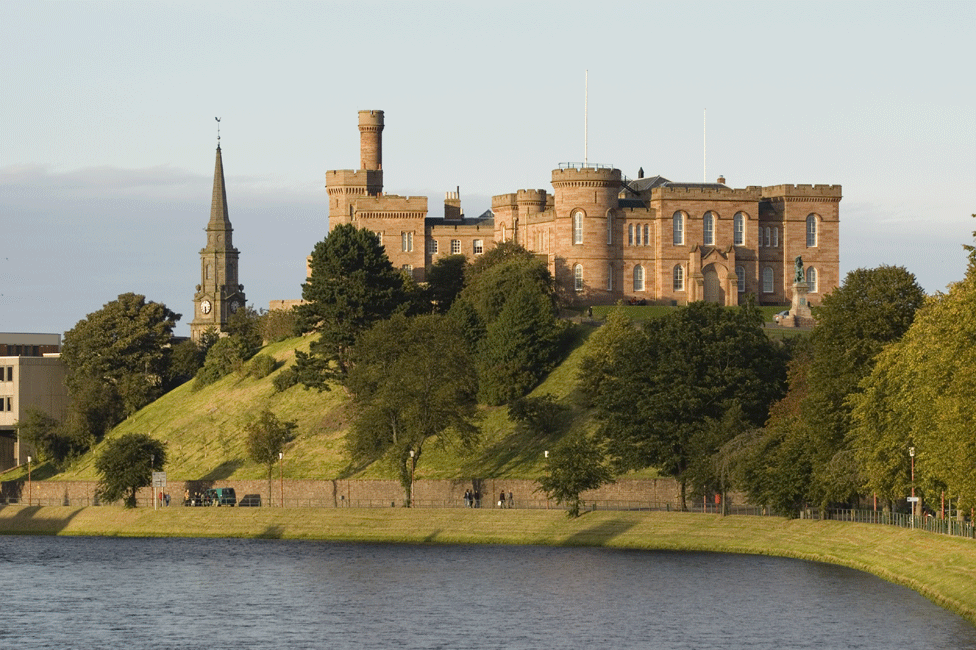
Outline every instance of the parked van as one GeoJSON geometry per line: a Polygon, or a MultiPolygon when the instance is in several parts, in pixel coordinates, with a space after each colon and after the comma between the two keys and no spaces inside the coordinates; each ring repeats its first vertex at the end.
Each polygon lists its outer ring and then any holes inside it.
{"type": "Polygon", "coordinates": [[[236,494],[234,488],[213,488],[206,491],[203,499],[204,505],[219,506],[229,506],[234,507],[237,503],[236,494]]]}

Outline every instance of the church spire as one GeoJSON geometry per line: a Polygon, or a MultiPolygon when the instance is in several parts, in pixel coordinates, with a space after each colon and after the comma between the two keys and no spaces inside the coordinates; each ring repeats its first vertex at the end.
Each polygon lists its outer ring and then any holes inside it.
{"type": "Polygon", "coordinates": [[[231,225],[228,213],[226,190],[224,179],[221,151],[219,143],[217,145],[216,156],[210,220],[208,224],[208,230],[231,230],[231,225]]]}

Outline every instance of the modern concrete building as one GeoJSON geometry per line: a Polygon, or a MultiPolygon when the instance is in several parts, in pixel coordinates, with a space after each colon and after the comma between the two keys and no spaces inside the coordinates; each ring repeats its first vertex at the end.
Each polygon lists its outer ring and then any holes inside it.
{"type": "Polygon", "coordinates": [[[60,358],[61,334],[40,334],[0,333],[0,471],[26,463],[33,450],[19,439],[16,426],[28,408],[34,407],[59,420],[64,420],[68,406],[67,391],[64,384],[65,370],[60,358]]]}

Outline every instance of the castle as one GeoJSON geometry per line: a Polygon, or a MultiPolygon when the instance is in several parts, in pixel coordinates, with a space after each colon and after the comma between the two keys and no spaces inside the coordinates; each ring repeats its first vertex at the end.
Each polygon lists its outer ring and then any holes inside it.
{"type": "MultiPolygon", "coordinates": [[[[429,267],[443,256],[463,254],[472,260],[500,242],[515,241],[545,260],[562,297],[575,304],[611,304],[619,300],[676,305],[702,300],[730,306],[739,304],[745,295],[753,295],[759,304],[781,305],[800,300],[803,305],[819,303],[821,296],[839,285],[839,204],[842,194],[840,185],[789,185],[729,187],[722,176],[714,183],[679,183],[660,176],[630,179],[612,166],[587,163],[563,163],[551,173],[552,194],[543,189],[524,189],[492,196],[491,210],[471,219],[463,214],[459,191],[446,192],[443,217],[428,216],[428,197],[390,195],[383,192],[382,143],[384,112],[379,110],[359,111],[360,169],[326,171],[325,182],[329,203],[329,229],[347,223],[376,232],[392,264],[422,283],[429,267]],[[793,272],[802,257],[802,284],[793,272]]],[[[220,149],[218,144],[210,220],[207,227],[207,246],[201,250],[201,282],[196,288],[191,336],[196,341],[210,328],[223,329],[232,313],[245,304],[243,285],[238,284],[238,250],[233,248],[220,149]]],[[[270,309],[288,308],[298,300],[273,300],[270,309]]]]}
{"type": "Polygon", "coordinates": [[[809,301],[816,305],[820,296],[839,285],[839,185],[783,185],[730,188],[721,177],[714,183],[676,183],[659,176],[630,180],[612,166],[567,162],[551,172],[552,193],[538,188],[492,196],[491,210],[475,218],[464,218],[458,192],[446,193],[443,217],[428,217],[427,198],[383,194],[382,143],[384,111],[359,111],[360,169],[326,171],[330,229],[347,222],[376,232],[393,264],[423,282],[426,269],[444,255],[461,254],[473,259],[499,242],[515,241],[546,260],[562,295],[580,303],[612,303],[620,299],[679,304],[701,300],[736,306],[744,294],[753,294],[760,304],[785,304],[793,299],[795,257],[802,257],[809,301]]]}

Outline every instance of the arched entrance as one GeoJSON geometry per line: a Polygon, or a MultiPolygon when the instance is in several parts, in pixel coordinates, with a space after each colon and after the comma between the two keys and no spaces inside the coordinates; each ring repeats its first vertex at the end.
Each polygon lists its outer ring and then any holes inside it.
{"type": "Polygon", "coordinates": [[[721,284],[718,271],[714,265],[709,265],[703,271],[703,290],[704,294],[703,298],[705,302],[721,304],[725,305],[725,298],[724,291],[721,284]]]}

